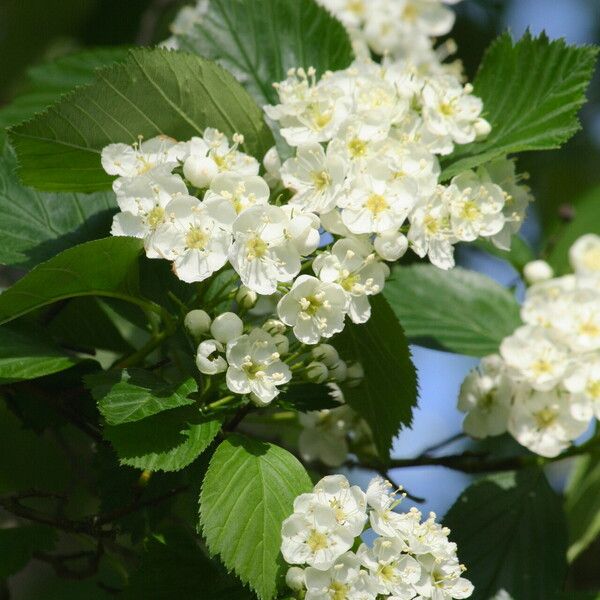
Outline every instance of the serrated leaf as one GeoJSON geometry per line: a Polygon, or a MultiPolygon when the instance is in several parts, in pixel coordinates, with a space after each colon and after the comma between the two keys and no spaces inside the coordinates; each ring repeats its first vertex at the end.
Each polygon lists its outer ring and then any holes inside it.
{"type": "Polygon", "coordinates": [[[115,426],[105,426],[104,437],[111,442],[122,464],[141,469],[164,471],[178,471],[188,466],[210,445],[220,430],[221,421],[201,416],[197,406],[186,406],[162,412],[138,421],[115,426]]]}
{"type": "Polygon", "coordinates": [[[262,600],[271,600],[276,594],[277,582],[285,568],[280,558],[281,524],[293,511],[293,502],[296,496],[310,490],[312,486],[304,467],[287,451],[277,446],[233,434],[220,444],[212,458],[203,484],[200,499],[200,523],[211,554],[219,554],[227,569],[235,571],[243,583],[249,584],[262,600]]]}
{"type": "Polygon", "coordinates": [[[570,562],[574,560],[600,535],[600,456],[597,452],[577,458],[565,495],[565,509],[569,531],[569,547],[567,556],[570,562]]]}
{"type": "Polygon", "coordinates": [[[5,579],[21,570],[31,559],[35,551],[48,551],[53,549],[58,539],[57,531],[46,525],[31,525],[6,529],[0,529],[0,580],[5,579]]]}
{"type": "Polygon", "coordinates": [[[278,96],[272,84],[286,78],[288,69],[315,67],[318,78],[327,70],[339,70],[348,67],[354,58],[350,39],[343,25],[314,0],[211,0],[206,13],[190,33],[177,37],[182,48],[217,61],[233,73],[261,104],[276,104],[278,96]]]}
{"type": "Polygon", "coordinates": [[[3,325],[0,329],[0,384],[33,379],[65,370],[77,363],[77,359],[67,354],[39,335],[21,332],[3,325]]]}
{"type": "Polygon", "coordinates": [[[116,204],[114,192],[100,192],[89,195],[70,193],[60,194],[39,192],[21,185],[16,174],[16,158],[11,148],[6,145],[0,164],[0,260],[0,264],[11,265],[30,268],[68,248],[81,243],[106,236],[109,230],[116,204]]]}
{"type": "Polygon", "coordinates": [[[94,82],[64,97],[47,111],[10,130],[9,136],[16,150],[20,165],[19,174],[24,183],[44,190],[90,192],[109,188],[111,179],[100,166],[100,154],[103,147],[114,142],[135,143],[140,135],[148,138],[161,134],[182,140],[202,134],[206,127],[215,127],[230,136],[237,132],[245,135],[244,150],[260,159],[275,141],[263,120],[261,110],[230,74],[216,64],[194,55],[158,49],[132,49],[123,63],[99,71],[94,82]]]}
{"type": "Polygon", "coordinates": [[[572,271],[569,260],[569,249],[578,238],[586,234],[593,233],[598,234],[600,230],[600,187],[596,187],[586,194],[582,199],[575,203],[573,220],[569,223],[559,225],[554,236],[551,236],[551,243],[550,252],[547,259],[555,271],[556,275],[562,275],[572,271]]]}
{"type": "Polygon", "coordinates": [[[57,301],[73,297],[97,295],[136,301],[138,288],[137,266],[142,244],[139,239],[120,237],[110,237],[104,239],[88,242],[64,251],[48,261],[40,264],[0,295],[0,324],[57,301]]]}
{"type": "Polygon", "coordinates": [[[109,425],[120,425],[126,423],[138,421],[163,411],[195,403],[193,399],[187,398],[191,393],[197,390],[197,384],[193,378],[189,378],[175,385],[168,382],[151,372],[143,369],[130,368],[121,371],[117,370],[91,375],[85,378],[86,385],[91,391],[94,398],[98,403],[99,410],[109,425]]]}
{"type": "Polygon", "coordinates": [[[416,370],[412,362],[407,340],[401,325],[384,297],[378,294],[370,298],[372,310],[371,318],[364,324],[358,326],[348,322],[342,333],[334,338],[334,343],[345,360],[359,360],[364,370],[364,377],[359,386],[343,388],[345,400],[370,426],[375,444],[382,459],[388,459],[393,439],[398,433],[402,425],[410,425],[412,421],[412,410],[416,406],[418,393],[416,370]]]}
{"type": "Polygon", "coordinates": [[[466,576],[476,586],[471,600],[488,600],[503,588],[517,600],[546,600],[556,597],[566,574],[566,551],[567,539],[565,519],[560,499],[550,487],[542,470],[535,468],[489,476],[477,481],[464,491],[444,519],[444,524],[451,529],[450,539],[457,544],[459,560],[467,566],[466,576]]]}
{"type": "Polygon", "coordinates": [[[398,267],[393,270],[391,278],[387,281],[383,293],[395,313],[400,320],[410,340],[421,345],[437,348],[441,347],[449,351],[474,356],[483,356],[497,352],[502,339],[511,334],[521,323],[518,303],[510,292],[486,276],[460,268],[444,271],[429,265],[414,265],[407,267],[398,267]]]}
{"type": "Polygon", "coordinates": [[[42,111],[65,93],[80,85],[90,83],[93,79],[95,70],[126,58],[128,51],[124,48],[111,47],[86,50],[58,58],[52,61],[39,64],[27,70],[27,83],[23,92],[7,106],[3,107],[0,111],[0,128],[13,125],[30,118],[35,114],[42,111]]]}
{"type": "Polygon", "coordinates": [[[526,151],[558,148],[579,130],[577,112],[585,101],[585,92],[594,70],[598,48],[591,46],[576,47],[567,45],[563,39],[550,41],[544,32],[537,39],[527,32],[517,43],[513,42],[510,33],[503,33],[490,47],[485,55],[478,74],[474,82],[474,93],[484,101],[484,117],[492,124],[492,131],[486,140],[458,147],[445,162],[442,179],[448,179],[463,171],[508,154],[526,151]]]}

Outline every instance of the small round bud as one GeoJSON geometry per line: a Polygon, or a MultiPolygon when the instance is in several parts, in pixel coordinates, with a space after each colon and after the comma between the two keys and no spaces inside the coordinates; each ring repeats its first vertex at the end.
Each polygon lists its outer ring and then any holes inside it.
{"type": "Polygon", "coordinates": [[[324,383],[329,377],[329,370],[325,364],[317,361],[313,361],[307,366],[306,375],[309,380],[315,383],[324,383]]]}
{"type": "Polygon", "coordinates": [[[236,294],[236,301],[239,306],[245,309],[249,309],[253,307],[257,302],[258,296],[256,292],[241,284],[236,294]]]}
{"type": "Polygon", "coordinates": [[[342,382],[346,380],[347,376],[347,365],[343,360],[339,360],[338,362],[333,365],[329,367],[329,374],[334,380],[338,382],[342,382]]]}
{"type": "Polygon", "coordinates": [[[211,317],[203,310],[191,310],[185,317],[184,322],[184,326],[193,338],[197,339],[201,336],[209,331],[211,323],[211,317]]]}
{"type": "Polygon", "coordinates": [[[269,319],[263,324],[262,329],[272,335],[285,333],[286,329],[286,325],[281,321],[277,319],[269,319]]]}
{"type": "Polygon", "coordinates": [[[275,145],[268,150],[263,159],[263,164],[267,173],[272,177],[278,179],[280,178],[281,160],[275,145]]]}
{"type": "Polygon", "coordinates": [[[491,127],[490,123],[486,120],[482,118],[478,118],[474,124],[474,128],[477,140],[486,138],[491,132],[491,127]]]}
{"type": "Polygon", "coordinates": [[[355,361],[347,365],[347,376],[346,385],[349,387],[355,387],[359,385],[362,381],[364,377],[364,370],[360,362],[355,361]]]}
{"type": "Polygon", "coordinates": [[[239,316],[231,312],[226,312],[215,318],[211,326],[210,330],[215,339],[224,344],[242,335],[243,329],[243,323],[239,316]]]}
{"type": "Polygon", "coordinates": [[[327,367],[331,367],[339,362],[340,358],[338,353],[336,349],[332,346],[328,344],[321,344],[312,349],[312,357],[316,360],[324,363],[327,367]]]}
{"type": "Polygon", "coordinates": [[[303,568],[293,566],[289,568],[286,574],[285,578],[287,586],[291,589],[295,591],[301,591],[305,589],[305,577],[303,568]]]}
{"type": "Polygon", "coordinates": [[[192,155],[185,160],[183,167],[183,172],[186,179],[194,186],[200,188],[207,188],[218,173],[218,168],[214,161],[208,157],[203,157],[192,155]]]}
{"type": "Polygon", "coordinates": [[[201,373],[209,375],[213,375],[224,371],[227,369],[228,365],[224,357],[220,356],[219,353],[225,351],[223,346],[218,340],[206,340],[199,345],[196,357],[196,364],[201,373]]]}
{"type": "Polygon", "coordinates": [[[272,336],[278,352],[281,357],[289,352],[289,340],[285,335],[281,334],[276,334],[272,336]]]}
{"type": "Polygon", "coordinates": [[[378,255],[385,260],[391,261],[395,261],[402,257],[406,252],[408,248],[408,241],[405,235],[397,231],[391,230],[377,235],[374,241],[374,247],[378,255]]]}
{"type": "Polygon", "coordinates": [[[545,281],[552,278],[554,274],[552,267],[545,261],[541,260],[537,260],[527,263],[524,268],[523,272],[525,279],[529,284],[533,284],[545,281]]]}

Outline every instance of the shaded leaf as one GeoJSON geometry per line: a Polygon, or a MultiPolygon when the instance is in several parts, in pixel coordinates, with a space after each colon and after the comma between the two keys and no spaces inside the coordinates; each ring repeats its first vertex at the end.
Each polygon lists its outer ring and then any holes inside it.
{"type": "Polygon", "coordinates": [[[0,580],[5,579],[21,570],[29,562],[36,551],[49,551],[53,549],[58,539],[56,531],[50,527],[42,525],[30,525],[6,529],[0,529],[0,580]]]}

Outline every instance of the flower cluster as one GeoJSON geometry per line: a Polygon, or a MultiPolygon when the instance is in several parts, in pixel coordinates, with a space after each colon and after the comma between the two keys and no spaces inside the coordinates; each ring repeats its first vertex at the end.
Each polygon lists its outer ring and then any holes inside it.
{"type": "Polygon", "coordinates": [[[360,600],[373,600],[384,597],[396,600],[426,599],[445,600],[468,598],[473,592],[473,585],[461,575],[466,568],[457,561],[456,545],[448,540],[449,530],[438,524],[433,513],[424,521],[418,509],[412,508],[407,514],[393,511],[400,502],[390,483],[378,476],[369,483],[366,493],[357,486],[351,486],[343,475],[330,475],[318,482],[311,493],[299,495],[294,502],[294,513],[283,522],[281,551],[286,562],[291,565],[286,577],[287,584],[298,596],[307,600],[327,600],[333,598],[350,598],[360,600]],[[372,545],[356,542],[368,526],[377,536],[372,545]],[[356,552],[351,550],[358,545],[356,552]]]}
{"type": "Polygon", "coordinates": [[[574,274],[542,281],[542,275],[552,273],[547,264],[533,263],[528,270],[538,281],[527,290],[521,313],[524,324],[502,342],[499,354],[483,358],[480,366],[468,375],[462,386],[459,401],[459,409],[467,413],[463,426],[467,433],[478,438],[500,434],[508,430],[517,441],[534,452],[547,457],[557,456],[585,431],[594,417],[600,418],[600,236],[588,234],[576,241],[569,251],[574,274]]]}

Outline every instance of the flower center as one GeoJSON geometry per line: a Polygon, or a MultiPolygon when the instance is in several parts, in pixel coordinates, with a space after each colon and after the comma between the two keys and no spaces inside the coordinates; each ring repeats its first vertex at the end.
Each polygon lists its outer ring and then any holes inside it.
{"type": "Polygon", "coordinates": [[[156,229],[159,225],[163,223],[165,219],[165,209],[159,206],[156,206],[148,213],[147,218],[147,222],[148,226],[152,229],[156,229]]]}
{"type": "Polygon", "coordinates": [[[326,549],[329,544],[326,535],[317,531],[313,529],[310,533],[307,539],[307,544],[311,552],[315,553],[322,550],[326,549]]]}
{"type": "Polygon", "coordinates": [[[591,320],[580,324],[579,329],[580,334],[586,336],[592,337],[596,337],[600,335],[600,328],[597,323],[591,320]]]}
{"type": "Polygon", "coordinates": [[[346,7],[348,11],[353,13],[357,15],[362,15],[365,11],[365,6],[363,0],[348,0],[346,7]]]}
{"type": "Polygon", "coordinates": [[[595,247],[586,251],[582,258],[582,261],[586,268],[593,271],[600,271],[600,247],[595,247]]]}
{"type": "Polygon", "coordinates": [[[330,502],[330,506],[334,512],[337,522],[341,524],[346,521],[346,514],[343,508],[340,503],[337,499],[331,499],[330,502]]]}
{"type": "Polygon", "coordinates": [[[303,312],[312,317],[316,315],[316,314],[323,305],[323,299],[315,295],[310,295],[305,297],[300,300],[300,304],[303,312]]]}
{"type": "Polygon", "coordinates": [[[545,408],[533,414],[533,416],[539,429],[544,429],[548,427],[554,423],[558,414],[550,408],[545,408]]]}
{"type": "Polygon", "coordinates": [[[479,399],[477,404],[480,409],[485,412],[489,412],[493,408],[495,401],[494,393],[490,391],[479,399]]]}
{"type": "Polygon", "coordinates": [[[388,582],[394,582],[398,579],[393,565],[383,565],[378,568],[378,573],[381,579],[388,582]]]}
{"type": "Polygon", "coordinates": [[[532,368],[533,373],[538,376],[545,374],[552,374],[553,370],[552,364],[548,361],[544,359],[539,359],[533,363],[532,368]]]}
{"type": "Polygon", "coordinates": [[[411,22],[415,21],[418,15],[418,11],[414,4],[408,3],[405,7],[403,11],[402,18],[407,21],[411,22]]]}
{"type": "Polygon", "coordinates": [[[365,206],[373,215],[377,215],[382,212],[388,209],[389,206],[384,196],[377,194],[371,194],[366,201],[365,206]]]}
{"type": "Polygon", "coordinates": [[[333,112],[330,110],[322,110],[318,105],[314,105],[309,108],[309,111],[313,125],[318,130],[320,130],[327,126],[331,121],[333,117],[333,112]]]}
{"type": "Polygon", "coordinates": [[[186,235],[186,246],[191,249],[203,250],[205,249],[209,239],[209,237],[206,232],[196,227],[192,227],[186,235]]]}
{"type": "Polygon", "coordinates": [[[357,274],[352,274],[345,277],[338,282],[344,290],[348,292],[351,292],[356,284],[360,281],[360,276],[357,274]]]}
{"type": "Polygon", "coordinates": [[[319,172],[312,172],[312,180],[316,189],[319,191],[321,191],[330,186],[331,182],[331,177],[328,172],[324,170],[319,172]]]}
{"type": "Polygon", "coordinates": [[[424,219],[424,227],[429,235],[434,235],[438,233],[440,229],[440,225],[438,220],[434,217],[428,214],[424,219]]]}
{"type": "Polygon", "coordinates": [[[340,582],[335,581],[330,584],[329,588],[330,596],[331,600],[346,600],[348,597],[349,587],[345,585],[340,582]]]}
{"type": "Polygon", "coordinates": [[[249,361],[242,366],[242,368],[245,373],[250,379],[254,379],[260,372],[264,371],[264,364],[252,361],[249,361]]]}
{"type": "Polygon", "coordinates": [[[439,110],[441,114],[447,117],[453,116],[454,112],[454,108],[452,104],[447,102],[442,102],[439,106],[439,110]]]}
{"type": "Polygon", "coordinates": [[[594,400],[600,400],[600,379],[590,381],[586,387],[586,394],[594,400]]]}
{"type": "Polygon", "coordinates": [[[478,219],[481,214],[479,209],[476,204],[473,200],[467,200],[463,202],[461,212],[461,217],[469,221],[474,221],[478,219]]]}
{"type": "Polygon", "coordinates": [[[367,150],[367,143],[362,140],[358,138],[352,138],[347,145],[348,150],[352,158],[359,158],[365,155],[367,150]]]}
{"type": "Polygon", "coordinates": [[[257,236],[248,241],[247,244],[248,259],[253,260],[257,258],[262,258],[267,252],[268,248],[268,244],[263,240],[257,236]]]}

